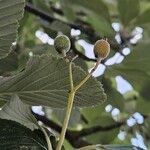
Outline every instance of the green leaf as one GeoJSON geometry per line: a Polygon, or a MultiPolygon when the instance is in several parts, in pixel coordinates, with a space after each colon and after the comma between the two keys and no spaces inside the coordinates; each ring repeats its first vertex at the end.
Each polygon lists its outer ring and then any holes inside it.
{"type": "Polygon", "coordinates": [[[84,138],[92,144],[103,143],[101,144],[106,144],[110,143],[115,139],[119,132],[119,128],[114,129],[105,131],[103,131],[97,132],[92,134],[85,137],[84,138]]]}
{"type": "Polygon", "coordinates": [[[24,126],[16,122],[8,120],[0,119],[0,149],[3,150],[38,150],[47,150],[47,146],[44,135],[43,134],[40,130],[36,130],[32,131],[24,126]]]}
{"type": "Polygon", "coordinates": [[[5,101],[4,101],[0,100],[0,108],[7,102],[5,101]]]}
{"type": "MultiPolygon", "coordinates": [[[[124,107],[124,100],[123,95],[122,95],[118,92],[116,88],[113,84],[114,80],[113,82],[114,79],[103,78],[102,82],[106,93],[107,95],[107,101],[103,104],[107,105],[110,104],[114,107],[119,108],[119,110],[123,111],[124,107]]],[[[98,79],[100,80],[100,76],[98,79]]]]}
{"type": "Polygon", "coordinates": [[[31,113],[31,111],[30,107],[23,103],[22,102],[17,95],[13,95],[10,101],[5,104],[2,109],[1,111],[0,109],[0,118],[10,120],[15,121],[27,127],[28,128],[32,129],[30,130],[38,129],[38,125],[37,121],[31,113]]]}
{"type": "Polygon", "coordinates": [[[79,150],[88,150],[86,149],[91,150],[104,150],[102,149],[109,150],[142,150],[144,149],[135,146],[129,145],[104,145],[98,144],[96,145],[92,145],[80,148],[81,149],[76,149],[79,150]]]}
{"type": "Polygon", "coordinates": [[[61,5],[62,3],[63,7],[71,7],[72,9],[72,11],[76,12],[80,12],[80,11],[88,13],[86,12],[92,12],[96,14],[101,16],[107,20],[110,21],[110,18],[108,9],[104,2],[101,0],[81,0],[83,1],[79,0],[75,0],[77,1],[71,0],[61,0],[61,5]]]}
{"type": "Polygon", "coordinates": [[[59,21],[55,21],[50,24],[50,28],[55,31],[59,31],[57,32],[61,31],[63,34],[68,35],[70,35],[71,29],[69,26],[59,21]]]}
{"type": "MultiPolygon", "coordinates": [[[[55,120],[56,123],[57,121],[57,123],[62,125],[65,117],[66,109],[53,109],[45,108],[45,110],[47,118],[55,120]]],[[[79,122],[81,118],[81,115],[78,109],[73,109],[71,115],[69,122],[68,128],[75,127],[79,122]]]]}
{"type": "Polygon", "coordinates": [[[142,25],[148,23],[150,23],[150,8],[147,9],[141,14],[137,17],[136,22],[138,25],[142,25]]]}
{"type": "Polygon", "coordinates": [[[43,43],[37,38],[35,38],[35,34],[37,30],[38,31],[41,27],[41,23],[40,25],[39,21],[36,16],[32,15],[29,13],[25,11],[23,19],[20,22],[20,26],[18,30],[19,38],[18,36],[19,45],[26,47],[32,47],[40,43],[43,43]]]}
{"type": "Polygon", "coordinates": [[[138,16],[140,9],[140,7],[139,0],[118,0],[118,9],[120,18],[123,24],[123,25],[127,26],[136,16],[138,16]]]}
{"type": "Polygon", "coordinates": [[[16,39],[18,25],[18,21],[22,18],[23,14],[24,2],[24,0],[0,0],[0,58],[5,57],[10,52],[10,48],[12,44],[16,39]]]}
{"type": "MultiPolygon", "coordinates": [[[[69,70],[69,64],[64,61],[63,59],[54,57],[52,56],[43,55],[43,56],[32,57],[29,61],[26,67],[25,71],[22,72],[12,77],[4,77],[0,78],[0,99],[5,100],[9,100],[9,98],[13,93],[17,94],[21,98],[20,99],[29,104],[34,105],[40,105],[49,106],[55,108],[62,108],[66,107],[68,95],[69,89],[70,91],[69,70]]],[[[91,77],[86,84],[83,85],[76,94],[75,97],[74,106],[82,107],[89,106],[93,106],[99,104],[105,100],[106,99],[106,95],[104,93],[101,83],[99,82],[95,79],[91,77]]],[[[86,75],[86,73],[79,67],[78,67],[73,64],[73,75],[74,83],[75,85],[79,83],[86,75]]]]}
{"type": "MultiPolygon", "coordinates": [[[[148,115],[149,113],[150,115],[149,107],[150,109],[150,102],[148,101],[143,100],[142,97],[140,97],[137,102],[136,105],[136,111],[142,114],[148,115]]],[[[149,99],[148,98],[148,100],[149,100],[149,99]]]]}
{"type": "Polygon", "coordinates": [[[132,83],[133,87],[137,90],[141,89],[141,86],[146,82],[150,80],[150,69],[149,65],[150,55],[149,50],[150,44],[148,43],[139,43],[139,45],[133,49],[133,50],[129,56],[120,64],[112,66],[113,67],[108,67],[107,71],[106,72],[106,76],[113,76],[120,75],[124,77],[127,80],[132,83]]]}
{"type": "Polygon", "coordinates": [[[30,57],[37,55],[48,54],[52,54],[53,56],[57,56],[58,54],[54,47],[54,46],[46,44],[37,44],[37,45],[31,48],[27,48],[27,47],[23,50],[19,57],[19,70],[20,70],[24,69],[26,64],[28,61],[30,57]]]}
{"type": "Polygon", "coordinates": [[[130,145],[104,145],[104,148],[106,148],[106,150],[145,150],[143,149],[142,148],[130,145]]]}
{"type": "Polygon", "coordinates": [[[116,122],[111,118],[113,117],[109,114],[106,114],[105,112],[105,108],[102,106],[97,106],[94,108],[87,108],[81,109],[81,112],[86,120],[87,120],[88,124],[86,125],[90,126],[94,126],[99,125],[103,127],[108,126],[111,124],[113,124],[116,122]]]}
{"type": "Polygon", "coordinates": [[[9,53],[8,56],[7,56],[4,58],[0,59],[0,73],[3,73],[17,70],[18,66],[18,57],[16,53],[12,51],[12,52],[9,53]]]}
{"type": "Polygon", "coordinates": [[[48,14],[53,13],[50,11],[50,7],[49,0],[33,0],[33,2],[31,3],[35,4],[33,5],[37,7],[36,8],[43,11],[48,14]]]}
{"type": "Polygon", "coordinates": [[[92,25],[92,26],[95,30],[97,34],[103,36],[107,36],[114,35],[114,31],[112,27],[111,26],[110,22],[109,22],[104,18],[94,13],[90,13],[85,20],[92,25]]]}
{"type": "Polygon", "coordinates": [[[102,36],[109,36],[114,34],[114,32],[111,26],[111,24],[109,12],[107,7],[103,1],[101,0],[82,0],[75,0],[77,1],[71,0],[61,0],[61,4],[62,4],[65,15],[72,19],[73,18],[77,20],[77,17],[79,20],[83,20],[85,22],[89,23],[94,29],[96,33],[102,36]],[[83,14],[86,14],[86,18],[85,15],[83,18],[79,15],[80,16],[76,15],[81,13],[83,12],[83,14]]]}

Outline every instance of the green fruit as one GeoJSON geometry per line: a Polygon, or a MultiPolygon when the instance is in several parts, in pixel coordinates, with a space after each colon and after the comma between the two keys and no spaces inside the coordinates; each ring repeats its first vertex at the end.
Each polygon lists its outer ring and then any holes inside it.
{"type": "Polygon", "coordinates": [[[70,49],[71,45],[70,39],[65,35],[59,35],[55,38],[54,42],[54,46],[57,52],[61,53],[65,53],[63,52],[67,53],[70,49]]]}

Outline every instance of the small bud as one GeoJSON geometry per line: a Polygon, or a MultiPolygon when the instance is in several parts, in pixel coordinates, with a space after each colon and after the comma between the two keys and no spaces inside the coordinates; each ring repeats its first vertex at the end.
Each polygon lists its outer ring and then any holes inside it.
{"type": "Polygon", "coordinates": [[[55,38],[54,42],[54,46],[57,52],[64,54],[65,54],[70,50],[71,44],[70,39],[65,35],[59,35],[55,38]]]}
{"type": "Polygon", "coordinates": [[[95,44],[94,47],[94,51],[95,57],[99,58],[104,59],[109,55],[110,51],[110,44],[106,41],[108,40],[106,40],[100,39],[102,40],[98,40],[95,44]]]}

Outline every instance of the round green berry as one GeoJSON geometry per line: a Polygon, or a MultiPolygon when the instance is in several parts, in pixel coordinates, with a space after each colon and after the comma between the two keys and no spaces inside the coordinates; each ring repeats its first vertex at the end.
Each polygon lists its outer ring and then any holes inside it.
{"type": "Polygon", "coordinates": [[[62,53],[64,53],[65,51],[65,53],[69,51],[70,50],[71,44],[70,39],[65,35],[59,35],[55,38],[54,42],[54,46],[57,52],[62,53]]]}

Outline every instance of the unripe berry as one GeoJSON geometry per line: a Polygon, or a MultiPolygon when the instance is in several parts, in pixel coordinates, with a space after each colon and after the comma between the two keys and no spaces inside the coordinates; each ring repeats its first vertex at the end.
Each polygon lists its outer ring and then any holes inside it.
{"type": "Polygon", "coordinates": [[[66,53],[70,50],[71,44],[70,39],[65,35],[59,35],[55,38],[54,42],[54,46],[57,52],[62,53],[66,53]]]}
{"type": "Polygon", "coordinates": [[[94,47],[94,51],[95,57],[99,58],[104,59],[109,55],[110,51],[110,44],[106,41],[108,40],[106,40],[100,39],[102,40],[98,40],[95,44],[94,47]]]}

